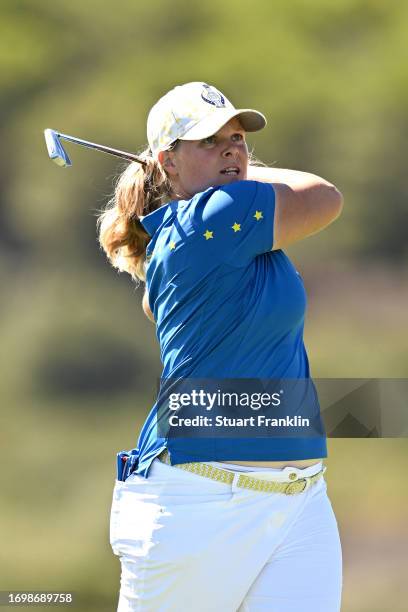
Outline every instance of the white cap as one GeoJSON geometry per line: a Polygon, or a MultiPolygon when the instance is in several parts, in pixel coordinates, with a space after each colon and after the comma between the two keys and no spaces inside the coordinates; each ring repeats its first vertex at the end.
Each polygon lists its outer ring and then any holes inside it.
{"type": "Polygon", "coordinates": [[[202,82],[192,82],[173,88],[155,104],[150,111],[147,121],[147,132],[148,142],[153,155],[157,157],[158,152],[168,149],[171,144],[178,140],[198,140],[212,135],[224,126],[232,117],[238,117],[243,129],[248,132],[258,131],[266,126],[266,119],[262,113],[252,109],[236,109],[226,97],[214,87],[202,82]]]}

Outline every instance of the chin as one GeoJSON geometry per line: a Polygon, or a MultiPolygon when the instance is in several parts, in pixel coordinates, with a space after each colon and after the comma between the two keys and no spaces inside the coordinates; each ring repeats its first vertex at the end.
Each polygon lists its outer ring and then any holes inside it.
{"type": "Polygon", "coordinates": [[[244,180],[245,180],[245,176],[241,173],[235,176],[221,175],[219,182],[219,184],[228,184],[239,181],[244,180]]]}
{"type": "Polygon", "coordinates": [[[211,187],[226,185],[239,181],[245,180],[246,176],[240,174],[236,176],[219,175],[216,179],[201,186],[196,188],[196,190],[189,196],[191,197],[197,193],[202,192],[211,187]]]}

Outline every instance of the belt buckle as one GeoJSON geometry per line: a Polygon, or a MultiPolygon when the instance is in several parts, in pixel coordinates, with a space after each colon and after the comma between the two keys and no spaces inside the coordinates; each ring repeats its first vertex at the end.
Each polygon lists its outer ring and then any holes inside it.
{"type": "Polygon", "coordinates": [[[286,488],[285,493],[289,495],[297,494],[302,492],[306,489],[307,485],[307,480],[308,479],[304,478],[298,480],[294,482],[289,483],[286,488]]]}

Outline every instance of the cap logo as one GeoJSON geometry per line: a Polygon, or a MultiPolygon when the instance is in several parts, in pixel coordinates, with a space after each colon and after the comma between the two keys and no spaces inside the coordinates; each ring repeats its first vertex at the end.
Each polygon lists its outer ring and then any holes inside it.
{"type": "Polygon", "coordinates": [[[225,107],[225,100],[221,93],[212,87],[206,84],[203,84],[203,89],[201,95],[202,99],[206,102],[218,108],[225,107]]]}

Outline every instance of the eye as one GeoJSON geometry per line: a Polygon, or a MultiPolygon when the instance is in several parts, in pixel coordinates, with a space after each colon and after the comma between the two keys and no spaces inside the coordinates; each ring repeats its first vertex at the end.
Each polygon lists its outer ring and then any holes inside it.
{"type": "Polygon", "coordinates": [[[233,141],[238,142],[245,140],[243,134],[239,133],[235,133],[237,134],[233,134],[232,139],[233,141]]]}
{"type": "Polygon", "coordinates": [[[216,140],[215,135],[211,135],[213,136],[210,136],[201,140],[201,143],[205,145],[208,145],[215,144],[216,140]]]}

